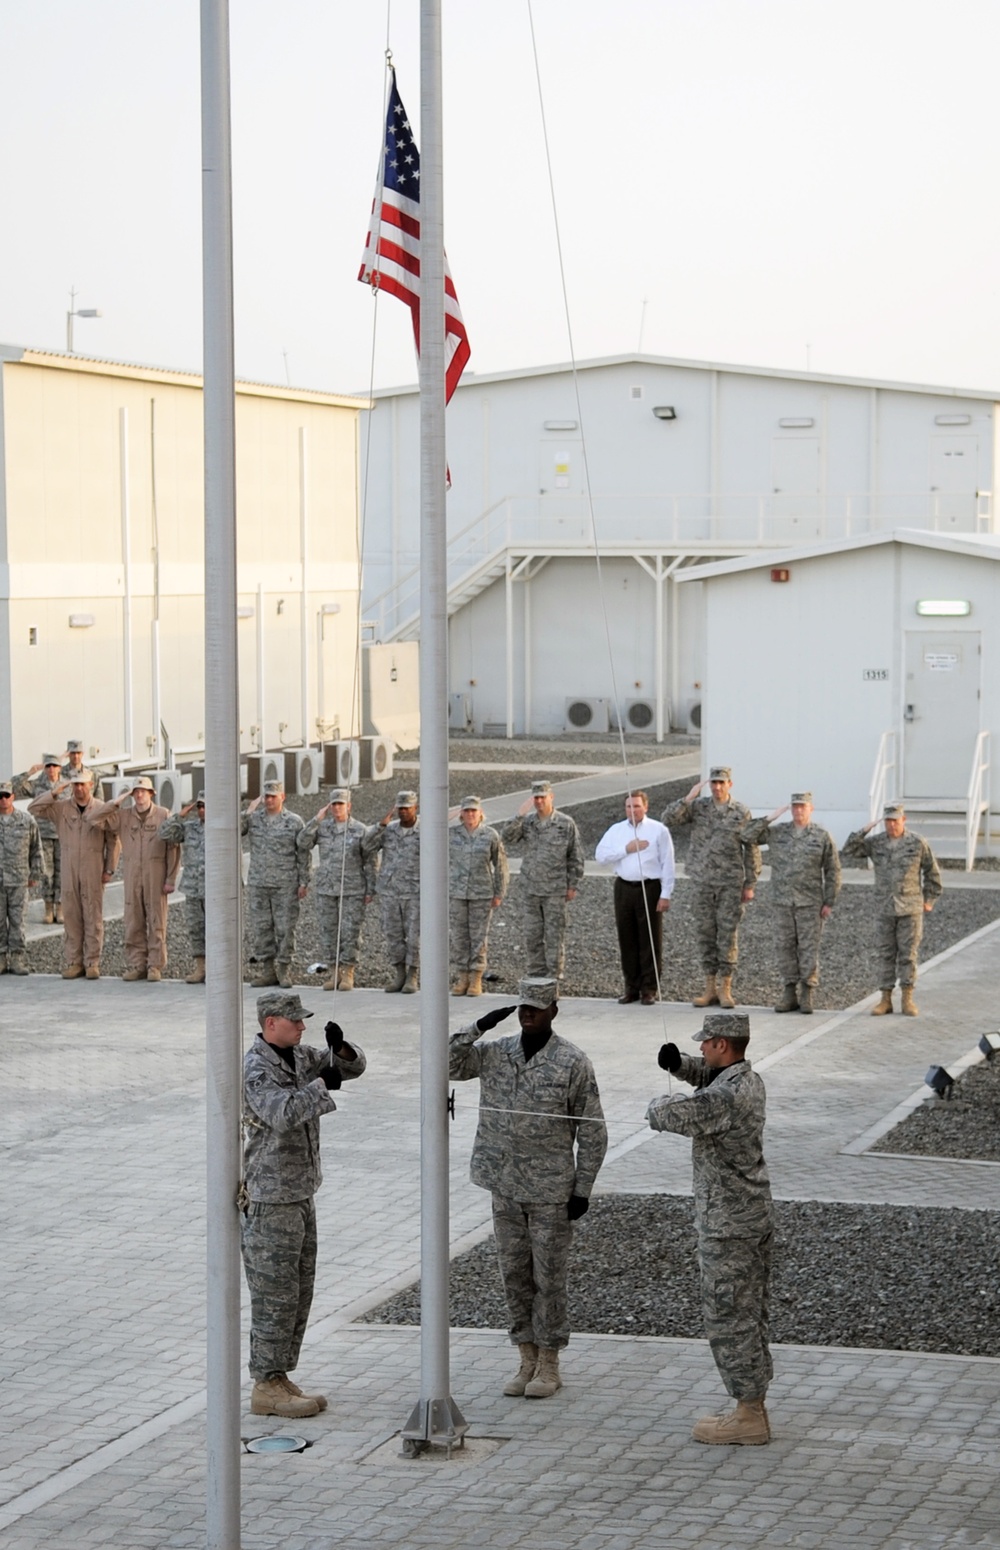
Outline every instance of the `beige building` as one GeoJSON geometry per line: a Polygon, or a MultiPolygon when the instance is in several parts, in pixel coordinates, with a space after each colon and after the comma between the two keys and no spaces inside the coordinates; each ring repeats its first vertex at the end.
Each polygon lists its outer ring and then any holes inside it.
{"type": "MultiPolygon", "coordinates": [[[[168,738],[175,761],[198,758],[204,749],[203,564],[203,434],[201,380],[197,375],[0,346],[0,771],[24,769],[46,750],[62,752],[69,737],[82,737],[90,761],[128,766],[162,763],[168,738]]],[[[319,742],[338,726],[342,737],[360,732],[358,487],[358,416],[366,401],[348,396],[240,382],[236,391],[241,747],[246,752],[319,742]]]]}

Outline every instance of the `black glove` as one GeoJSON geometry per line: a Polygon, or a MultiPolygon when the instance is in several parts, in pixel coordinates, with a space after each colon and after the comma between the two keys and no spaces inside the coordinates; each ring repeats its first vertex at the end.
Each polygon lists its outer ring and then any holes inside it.
{"type": "Polygon", "coordinates": [[[672,1043],[666,1043],[660,1049],[658,1055],[658,1065],[663,1069],[672,1073],[679,1071],[681,1064],[681,1055],[677,1046],[672,1043]]]}
{"type": "Polygon", "coordinates": [[[583,1197],[573,1194],[570,1198],[567,1205],[567,1216],[569,1221],[574,1221],[582,1217],[588,1211],[590,1202],[588,1198],[583,1197]]]}
{"type": "Polygon", "coordinates": [[[337,1051],[344,1045],[346,1041],[342,1030],[337,1023],[331,1021],[326,1023],[324,1031],[327,1044],[332,1051],[337,1051]]]}
{"type": "Polygon", "coordinates": [[[476,1026],[481,1034],[491,1030],[517,1010],[516,1004],[496,1009],[485,1014],[476,1021],[476,1026]]]}
{"type": "Polygon", "coordinates": [[[342,1084],[342,1079],[338,1070],[333,1065],[329,1065],[322,1068],[319,1074],[323,1080],[327,1090],[339,1090],[342,1084]]]}

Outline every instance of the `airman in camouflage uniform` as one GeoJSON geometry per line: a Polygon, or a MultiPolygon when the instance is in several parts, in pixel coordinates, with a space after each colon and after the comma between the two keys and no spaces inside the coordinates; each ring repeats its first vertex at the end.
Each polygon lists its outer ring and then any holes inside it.
{"type": "Polygon", "coordinates": [[[849,835],[842,850],[845,857],[870,859],[874,865],[875,941],[881,998],[870,1015],[880,1016],[893,1013],[892,992],[898,977],[901,988],[901,1012],[907,1016],[919,1015],[913,997],[919,947],[923,931],[923,918],[943,891],[939,867],[928,843],[905,829],[905,809],[892,803],[883,809],[884,834],[868,837],[878,820],[849,835]]]}
{"type": "Polygon", "coordinates": [[[319,846],[319,861],[315,881],[322,950],[330,962],[330,973],[323,985],[324,990],[352,990],[365,908],[375,895],[378,866],[378,855],[365,855],[361,847],[368,827],[351,816],[350,792],[346,787],[331,790],[330,800],[305,827],[297,841],[300,850],[308,857],[314,844],[319,846]]]}
{"type": "Polygon", "coordinates": [[[530,800],[502,830],[505,845],[524,840],[525,847],[520,876],[527,967],[530,975],[562,979],[564,972],[568,903],[574,899],[584,872],[584,855],[576,822],[569,816],[556,810],[550,781],[542,780],[532,782],[530,800]]]}
{"type": "Polygon", "coordinates": [[[661,820],[674,831],[690,824],[692,831],[686,865],[687,877],[694,885],[692,908],[706,980],[703,994],[692,999],[697,1008],[715,1004],[731,1009],[736,1005],[732,995],[732,978],[737,965],[738,931],[746,903],[754,898],[754,885],[761,869],[758,846],[746,842],[743,831],[751,816],[749,808],[731,798],[731,768],[719,766],[711,768],[709,780],[697,783],[685,797],[666,808],[661,820]],[[699,795],[707,783],[712,788],[710,797],[699,795]]]}
{"type": "Polygon", "coordinates": [[[338,1024],[326,1024],[327,1049],[300,1045],[305,1019],[312,1016],[295,994],[272,993],[257,999],[260,1033],[244,1057],[244,1183],[241,1191],[243,1261],[251,1299],[250,1372],[254,1382],[251,1410],[254,1414],[309,1417],[328,1407],[324,1395],[306,1394],[287,1376],[297,1365],[313,1296],[317,1247],[314,1197],[322,1182],[319,1119],[337,1108],[331,1093],[344,1081],[362,1076],[367,1064],[360,1048],[347,1043],[338,1024]]]}
{"type": "MultiPolygon", "coordinates": [[[[61,867],[58,831],[52,820],[42,817],[37,820],[39,835],[42,844],[44,871],[42,886],[44,905],[44,920],[46,924],[62,923],[61,894],[61,867]]],[[[53,754],[43,754],[43,762],[12,778],[15,798],[33,799],[50,791],[60,780],[61,759],[53,754]]]]}
{"type": "Polygon", "coordinates": [[[206,978],[205,909],[205,793],[201,790],[195,799],[162,822],[157,837],[168,845],[182,847],[183,868],[182,883],[189,948],[194,961],[193,971],[185,978],[187,984],[202,984],[206,978]]]}
{"type": "Polygon", "coordinates": [[[504,1394],[548,1398],[561,1386],[557,1353],[568,1343],[567,1269],[573,1222],[584,1214],[607,1147],[607,1135],[593,1066],[582,1050],[551,1032],[558,1009],[556,980],[531,978],[520,981],[517,1008],[521,1033],[486,1042],[481,1037],[514,1011],[514,1005],[494,1010],[452,1035],[450,1042],[450,1079],[458,1081],[479,1077],[481,1109],[470,1169],[472,1182],[492,1192],[493,1218],[500,1270],[509,1312],[511,1341],[519,1346],[520,1370],[504,1387],[504,1394]]]}
{"type": "Polygon", "coordinates": [[[299,816],[284,809],[284,784],[279,781],[265,781],[262,796],[253,800],[241,817],[241,835],[249,837],[249,867],[247,891],[247,910],[255,967],[251,985],[258,988],[277,984],[289,989],[292,985],[291,970],[300,902],[306,895],[310,877],[308,853],[299,851],[297,841],[305,825],[299,816]]]}
{"type": "Polygon", "coordinates": [[[484,822],[481,800],[469,795],[461,804],[459,824],[449,830],[449,881],[451,958],[456,977],[452,995],[480,995],[487,958],[487,944],[492,912],[500,906],[506,893],[509,875],[505,849],[498,832],[484,822]]]}
{"type": "Polygon", "coordinates": [[[99,780],[97,771],[91,769],[84,764],[84,743],[79,740],[69,740],[66,745],[65,760],[61,767],[61,776],[63,780],[75,784],[89,779],[95,794],[95,799],[100,800],[98,793],[99,780]]]}
{"type": "Polygon", "coordinates": [[[818,983],[818,956],[822,928],[831,913],[841,886],[840,861],[835,843],[828,831],[810,822],[813,809],[812,792],[793,792],[789,803],[759,820],[752,820],[743,831],[745,841],[768,847],[771,870],[771,901],[775,925],[775,947],[785,992],[774,1010],[780,1013],[798,1010],[807,1015],[813,1012],[813,993],[818,983]],[[776,826],[775,820],[790,810],[793,822],[776,826]]]}
{"type": "Polygon", "coordinates": [[[671,1043],[660,1048],[659,1065],[695,1087],[693,1095],[672,1094],[652,1101],[646,1114],[650,1128],[692,1137],[695,1212],[705,1328],[713,1356],[728,1393],[738,1402],[733,1413],[701,1418],[692,1430],[694,1439],[706,1443],[762,1444],[771,1440],[765,1398],[773,1371],[768,1343],[770,1270],[773,1234],[773,1214],[769,1178],[762,1150],[766,1090],[744,1055],[751,1031],[748,1016],[719,1013],[708,1014],[694,1040],[702,1045],[701,1057],[684,1055],[671,1043]]]}
{"type": "Polygon", "coordinates": [[[43,873],[43,854],[37,824],[33,816],[14,808],[14,791],[11,783],[0,784],[0,975],[9,971],[17,976],[29,974],[25,953],[24,913],[29,885],[41,880],[43,873]]]}
{"type": "Polygon", "coordinates": [[[394,809],[377,825],[369,829],[362,843],[363,855],[367,860],[381,851],[382,857],[376,890],[380,903],[387,955],[392,966],[392,974],[386,992],[414,993],[419,987],[420,912],[420,834],[416,792],[400,791],[394,809]]]}

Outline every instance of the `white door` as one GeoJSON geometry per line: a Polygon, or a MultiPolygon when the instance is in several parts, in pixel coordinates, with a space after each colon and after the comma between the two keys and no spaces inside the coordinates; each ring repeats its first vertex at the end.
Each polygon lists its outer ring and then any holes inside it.
{"type": "Polygon", "coordinates": [[[771,514],[766,536],[769,540],[781,542],[791,539],[821,536],[821,476],[820,441],[818,437],[780,436],[772,438],[771,464],[772,478],[771,514]]]}
{"type": "Polygon", "coordinates": [[[584,541],[591,536],[588,510],[583,496],[585,488],[582,446],[579,440],[549,440],[541,442],[539,453],[539,511],[541,527],[540,535],[542,539],[584,541]]]}
{"type": "Polygon", "coordinates": [[[906,632],[906,665],[904,719],[904,758],[903,779],[905,796],[917,798],[963,797],[967,789],[975,746],[980,727],[981,633],[974,631],[906,632]]]}
{"type": "Polygon", "coordinates": [[[931,518],[935,528],[947,531],[976,531],[976,496],[978,485],[978,438],[974,436],[935,436],[930,437],[930,466],[931,518]]]}

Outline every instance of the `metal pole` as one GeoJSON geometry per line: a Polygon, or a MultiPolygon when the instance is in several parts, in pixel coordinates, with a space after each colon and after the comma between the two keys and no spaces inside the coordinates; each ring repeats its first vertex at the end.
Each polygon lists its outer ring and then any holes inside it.
{"type": "Polygon", "coordinates": [[[235,472],[235,378],[233,340],[231,174],[228,0],[201,0],[205,493],[205,627],[207,1032],[207,1428],[206,1542],[209,1550],[240,1550],[240,1457],[239,1214],[235,1203],[242,1168],[239,1130],[242,1038],[241,913],[239,815],[239,750],[235,472]]]}
{"type": "Polygon", "coordinates": [[[264,628],[264,594],[263,583],[258,583],[256,610],[256,670],[258,751],[263,754],[266,748],[264,723],[265,711],[265,651],[264,628]]]}
{"type": "Polygon", "coordinates": [[[440,0],[421,0],[421,337],[420,370],[421,428],[421,645],[420,662],[421,940],[421,1393],[402,1433],[404,1451],[414,1453],[434,1442],[450,1446],[463,1436],[467,1427],[449,1392],[449,1207],[447,1090],[448,1078],[448,936],[447,814],[448,798],[445,382],[440,0]]]}
{"type": "Polygon", "coordinates": [[[308,565],[308,505],[307,490],[308,468],[308,449],[306,428],[300,425],[298,434],[299,444],[300,543],[301,571],[300,625],[301,723],[302,729],[301,740],[304,748],[310,745],[309,709],[309,690],[308,565]]]}
{"type": "Polygon", "coordinates": [[[126,761],[131,762],[133,758],[133,628],[130,524],[131,520],[129,462],[129,448],[128,409],[122,406],[119,410],[121,511],[121,542],[123,581],[123,743],[126,761]]]}

